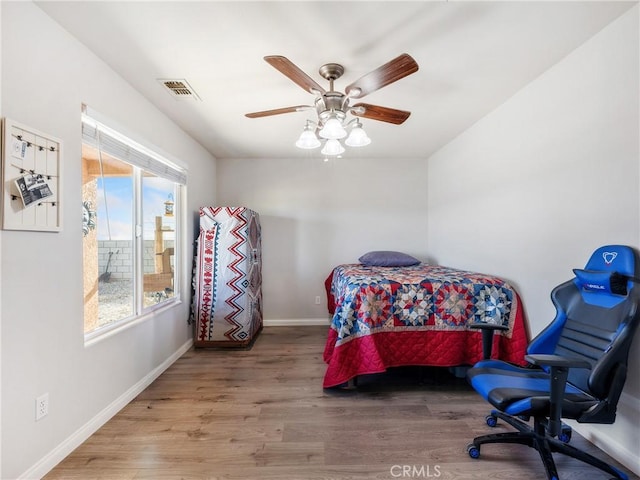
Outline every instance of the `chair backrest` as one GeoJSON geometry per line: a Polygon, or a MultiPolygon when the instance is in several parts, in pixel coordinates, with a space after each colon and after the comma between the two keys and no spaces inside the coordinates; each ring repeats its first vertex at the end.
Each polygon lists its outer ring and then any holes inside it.
{"type": "Polygon", "coordinates": [[[634,333],[640,321],[640,286],[636,280],[640,266],[637,252],[629,246],[609,245],[599,248],[593,253],[584,270],[574,270],[575,278],[560,285],[552,291],[551,297],[556,309],[556,316],[553,322],[530,343],[527,353],[538,353],[557,354],[586,360],[591,364],[591,369],[570,369],[568,381],[585,392],[608,404],[606,408],[613,408],[613,417],[615,417],[615,408],[626,378],[628,355],[634,333]]]}

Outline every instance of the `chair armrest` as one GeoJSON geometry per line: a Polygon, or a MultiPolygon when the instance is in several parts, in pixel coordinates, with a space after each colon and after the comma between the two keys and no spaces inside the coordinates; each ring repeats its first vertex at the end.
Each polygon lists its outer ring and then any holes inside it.
{"type": "Polygon", "coordinates": [[[539,366],[559,367],[570,368],[591,368],[591,363],[581,359],[550,354],[529,354],[525,356],[525,360],[534,365],[539,366]]]}
{"type": "Polygon", "coordinates": [[[508,327],[503,325],[487,323],[474,323],[467,325],[470,327],[468,328],[487,330],[508,330],[508,327]]]}
{"type": "Polygon", "coordinates": [[[504,331],[509,330],[507,326],[495,324],[487,323],[474,323],[467,326],[472,329],[478,329],[482,331],[482,339],[483,359],[487,360],[490,359],[491,355],[493,339],[493,335],[496,330],[504,331]]]}
{"type": "Polygon", "coordinates": [[[525,360],[534,365],[539,366],[546,366],[551,368],[550,381],[550,413],[548,427],[548,433],[553,437],[557,436],[561,430],[562,406],[568,374],[570,368],[591,368],[589,362],[581,359],[549,354],[531,354],[525,356],[525,360]]]}

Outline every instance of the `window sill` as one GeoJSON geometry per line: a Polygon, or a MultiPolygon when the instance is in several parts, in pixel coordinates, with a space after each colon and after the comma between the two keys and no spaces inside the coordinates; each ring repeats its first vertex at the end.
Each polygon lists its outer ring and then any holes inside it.
{"type": "Polygon", "coordinates": [[[84,347],[90,347],[127,329],[145,322],[155,317],[160,314],[165,312],[182,304],[182,302],[179,298],[169,301],[162,305],[146,312],[138,316],[112,323],[84,335],[84,347]]]}

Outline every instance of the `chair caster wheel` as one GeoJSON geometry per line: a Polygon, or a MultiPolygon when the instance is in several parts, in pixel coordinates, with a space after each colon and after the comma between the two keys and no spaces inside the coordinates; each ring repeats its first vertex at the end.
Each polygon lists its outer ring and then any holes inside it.
{"type": "Polygon", "coordinates": [[[486,424],[490,427],[496,427],[497,423],[497,417],[496,417],[493,415],[487,415],[485,418],[486,424]]]}
{"type": "Polygon", "coordinates": [[[479,458],[480,454],[480,450],[477,446],[472,443],[467,446],[467,452],[471,458],[475,459],[479,458]]]}
{"type": "Polygon", "coordinates": [[[559,440],[564,443],[569,443],[571,439],[572,435],[572,431],[571,427],[565,426],[563,426],[559,435],[558,436],[558,440],[559,440]]]}

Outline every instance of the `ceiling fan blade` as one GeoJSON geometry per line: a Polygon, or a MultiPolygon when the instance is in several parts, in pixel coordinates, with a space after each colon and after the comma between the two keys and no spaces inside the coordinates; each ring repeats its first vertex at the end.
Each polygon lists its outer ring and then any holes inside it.
{"type": "Polygon", "coordinates": [[[307,110],[314,107],[307,105],[297,105],[299,106],[294,106],[275,109],[263,111],[249,113],[245,114],[246,117],[251,118],[257,118],[281,114],[297,112],[307,110]]]}
{"type": "Polygon", "coordinates": [[[361,98],[385,86],[390,84],[418,71],[419,67],[415,60],[409,55],[405,53],[399,56],[362,77],[346,87],[345,91],[351,98],[361,98]]]}
{"type": "Polygon", "coordinates": [[[264,60],[306,91],[313,94],[317,92],[320,94],[326,93],[325,89],[312,79],[298,67],[285,57],[275,55],[277,56],[265,56],[264,60]]]}
{"type": "Polygon", "coordinates": [[[357,116],[374,120],[381,121],[398,125],[403,123],[410,116],[411,112],[363,103],[359,103],[350,107],[352,113],[357,116]]]}

